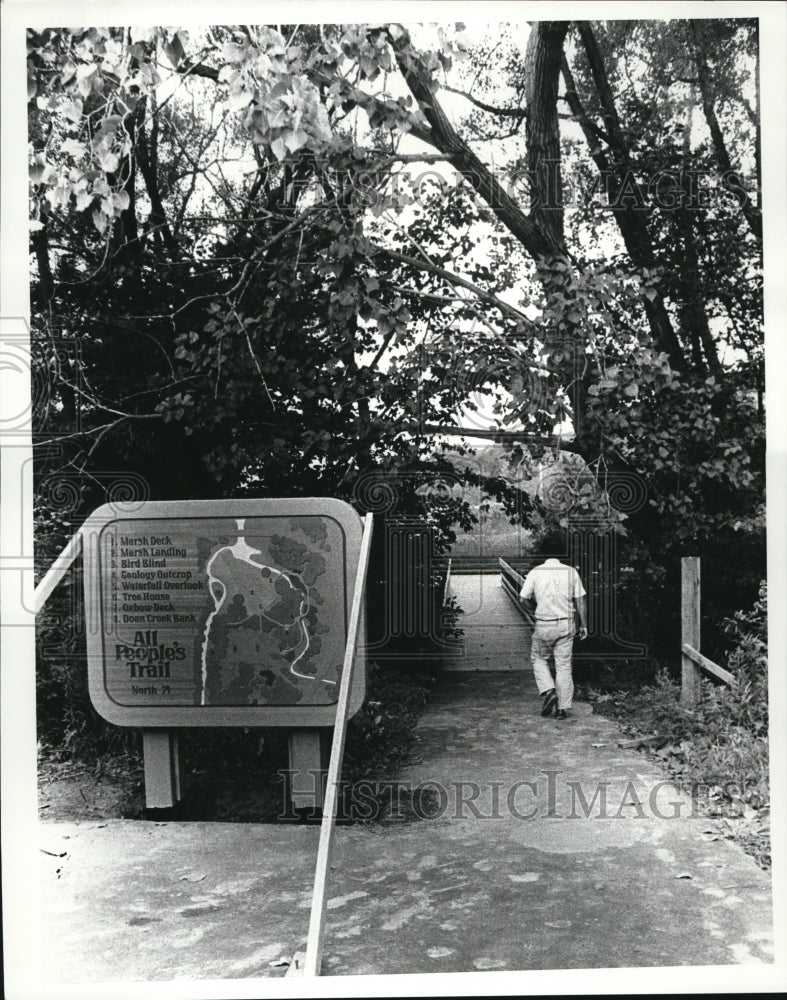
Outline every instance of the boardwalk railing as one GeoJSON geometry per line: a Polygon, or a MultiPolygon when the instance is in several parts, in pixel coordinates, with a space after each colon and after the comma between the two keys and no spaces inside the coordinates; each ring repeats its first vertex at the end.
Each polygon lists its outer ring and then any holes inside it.
{"type": "Polygon", "coordinates": [[[446,606],[451,596],[450,591],[451,574],[452,560],[449,558],[447,565],[443,587],[443,599],[442,603],[444,608],[446,606]]]}
{"type": "Polygon", "coordinates": [[[688,708],[696,707],[701,698],[701,669],[730,686],[736,685],[737,679],[733,674],[699,652],[701,642],[700,623],[700,603],[701,599],[700,576],[700,557],[682,557],[681,565],[682,634],[681,639],[682,666],[681,683],[681,703],[688,708]]]}
{"type": "Polygon", "coordinates": [[[468,575],[491,574],[499,572],[499,558],[495,555],[458,555],[454,554],[451,558],[453,575],[468,575]]]}
{"type": "Polygon", "coordinates": [[[524,581],[524,577],[508,563],[504,559],[500,558],[499,565],[501,576],[501,582],[504,589],[510,597],[519,611],[530,625],[534,625],[534,620],[520,598],[520,594],[524,581]]]}

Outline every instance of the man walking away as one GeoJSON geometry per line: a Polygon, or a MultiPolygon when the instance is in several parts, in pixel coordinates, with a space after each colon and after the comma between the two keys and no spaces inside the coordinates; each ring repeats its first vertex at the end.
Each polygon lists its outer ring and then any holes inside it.
{"type": "MultiPolygon", "coordinates": [[[[547,558],[543,564],[537,566],[527,574],[520,595],[528,609],[534,614],[535,624],[532,640],[531,659],[537,687],[542,700],[541,715],[547,717],[556,709],[556,719],[566,719],[566,709],[571,709],[573,699],[572,656],[575,627],[575,608],[579,618],[579,638],[587,638],[586,613],[586,592],[576,569],[562,563],[556,558],[547,558]],[[555,677],[554,682],[547,662],[550,655],[555,659],[555,677]]],[[[538,547],[543,555],[563,549],[565,542],[561,534],[548,534],[538,547]]]]}

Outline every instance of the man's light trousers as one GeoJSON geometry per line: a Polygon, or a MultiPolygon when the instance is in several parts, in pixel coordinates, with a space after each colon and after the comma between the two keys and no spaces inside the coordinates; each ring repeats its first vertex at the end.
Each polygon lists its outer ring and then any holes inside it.
{"type": "Polygon", "coordinates": [[[531,659],[536,683],[540,695],[554,687],[556,689],[558,709],[569,709],[572,705],[574,688],[572,674],[572,657],[574,630],[571,621],[558,621],[553,623],[545,623],[537,622],[532,636],[531,659]],[[553,682],[548,662],[550,656],[554,657],[555,669],[555,678],[553,682]]]}

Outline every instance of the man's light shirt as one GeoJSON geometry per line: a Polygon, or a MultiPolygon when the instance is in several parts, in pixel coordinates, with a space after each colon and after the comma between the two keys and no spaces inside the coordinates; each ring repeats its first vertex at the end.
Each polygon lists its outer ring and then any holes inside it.
{"type": "Polygon", "coordinates": [[[586,593],[578,572],[573,567],[564,565],[557,559],[551,558],[533,569],[527,574],[520,595],[525,600],[535,600],[537,606],[536,619],[572,619],[574,614],[573,599],[583,597],[586,593]]]}

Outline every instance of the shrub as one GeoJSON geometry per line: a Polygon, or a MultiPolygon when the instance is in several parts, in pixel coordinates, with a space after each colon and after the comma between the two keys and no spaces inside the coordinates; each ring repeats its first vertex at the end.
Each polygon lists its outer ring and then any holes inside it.
{"type": "Polygon", "coordinates": [[[701,684],[702,699],[694,711],[688,711],[680,705],[680,684],[663,665],[657,671],[654,683],[606,695],[598,703],[598,710],[614,715],[641,735],[659,735],[655,753],[685,784],[700,783],[708,788],[709,815],[725,818],[733,823],[729,833],[765,867],[770,859],[768,816],[769,790],[766,626],[767,622],[767,590],[764,582],[752,611],[735,613],[723,626],[734,644],[726,663],[738,682],[728,687],[703,677],[701,684]]]}

